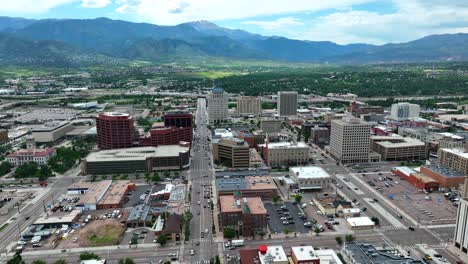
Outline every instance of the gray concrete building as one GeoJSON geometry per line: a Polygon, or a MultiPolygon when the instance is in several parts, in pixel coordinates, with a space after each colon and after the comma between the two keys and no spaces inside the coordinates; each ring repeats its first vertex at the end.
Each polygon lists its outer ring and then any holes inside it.
{"type": "Polygon", "coordinates": [[[278,115],[283,116],[292,116],[297,115],[298,101],[298,94],[297,92],[287,91],[281,91],[283,92],[278,92],[278,100],[277,107],[278,115]]]}
{"type": "Polygon", "coordinates": [[[224,121],[228,118],[228,96],[222,88],[213,88],[210,92],[207,97],[208,109],[208,113],[209,123],[212,124],[224,121]]]}

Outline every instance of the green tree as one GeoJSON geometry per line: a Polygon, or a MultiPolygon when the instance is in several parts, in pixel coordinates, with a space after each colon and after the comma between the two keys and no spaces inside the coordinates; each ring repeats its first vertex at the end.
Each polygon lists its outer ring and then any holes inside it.
{"type": "Polygon", "coordinates": [[[130,243],[132,245],[137,245],[138,244],[138,240],[137,236],[132,236],[130,243]]]}
{"type": "Polygon", "coordinates": [[[21,253],[21,252],[17,251],[19,252],[16,252],[14,256],[9,261],[8,259],[7,264],[25,264],[25,263],[22,258],[21,253]]]}
{"type": "Polygon", "coordinates": [[[100,258],[100,256],[94,253],[86,252],[80,254],[80,260],[94,260],[92,259],[99,260],[100,258]]]}
{"type": "Polygon", "coordinates": [[[62,259],[55,261],[54,264],[67,264],[66,260],[62,259]]]}
{"type": "Polygon", "coordinates": [[[124,259],[120,259],[118,263],[121,264],[135,264],[134,260],[130,258],[126,258],[124,259]]]}
{"type": "Polygon", "coordinates": [[[290,232],[291,231],[287,228],[284,228],[283,231],[284,234],[288,235],[290,232]]]}
{"type": "Polygon", "coordinates": [[[235,234],[235,231],[233,229],[229,228],[224,228],[223,231],[224,237],[228,239],[230,239],[234,238],[235,234]]]}
{"type": "Polygon", "coordinates": [[[380,223],[380,222],[379,218],[378,218],[374,216],[370,219],[374,222],[375,225],[379,225],[380,223]]]}
{"type": "Polygon", "coordinates": [[[343,244],[343,240],[341,236],[337,236],[336,238],[335,236],[335,239],[337,243],[337,244],[341,246],[343,244]]]}
{"type": "Polygon", "coordinates": [[[56,150],[57,154],[53,157],[49,159],[48,164],[52,170],[58,173],[62,174],[74,166],[81,157],[80,152],[77,151],[72,148],[61,147],[56,150]]]}
{"type": "Polygon", "coordinates": [[[165,235],[160,235],[157,239],[157,243],[158,243],[162,246],[163,246],[167,243],[168,239],[169,238],[165,235]]]}
{"type": "Polygon", "coordinates": [[[295,201],[298,203],[300,203],[302,199],[302,196],[298,194],[296,195],[295,196],[295,201]]]}
{"type": "Polygon", "coordinates": [[[347,243],[352,242],[355,240],[354,236],[350,234],[349,234],[345,236],[345,240],[347,243]]]}
{"type": "Polygon", "coordinates": [[[273,202],[274,204],[278,203],[278,202],[280,198],[279,196],[274,196],[273,198],[273,202]]]}
{"type": "Polygon", "coordinates": [[[313,230],[316,235],[319,235],[321,231],[319,228],[315,227],[314,230],[313,230]]]}
{"type": "Polygon", "coordinates": [[[2,176],[10,172],[11,172],[12,167],[13,167],[11,163],[7,161],[5,161],[0,164],[0,176],[2,176]]]}
{"type": "Polygon", "coordinates": [[[216,254],[215,260],[215,264],[221,264],[220,257],[217,255],[216,254]]]}

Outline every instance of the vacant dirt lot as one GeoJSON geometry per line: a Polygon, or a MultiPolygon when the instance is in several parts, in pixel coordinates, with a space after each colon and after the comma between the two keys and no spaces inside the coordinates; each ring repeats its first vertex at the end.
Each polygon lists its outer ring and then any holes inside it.
{"type": "Polygon", "coordinates": [[[99,246],[117,245],[119,242],[125,229],[123,225],[119,221],[115,219],[108,219],[104,220],[96,220],[90,223],[80,230],[78,237],[78,243],[80,247],[99,246]]]}

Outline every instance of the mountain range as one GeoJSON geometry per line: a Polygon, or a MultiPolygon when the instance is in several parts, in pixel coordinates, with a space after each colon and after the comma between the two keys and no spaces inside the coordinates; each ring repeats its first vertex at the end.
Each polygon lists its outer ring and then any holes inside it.
{"type": "Polygon", "coordinates": [[[35,20],[20,18],[0,17],[0,64],[55,66],[80,66],[90,64],[100,64],[109,61],[142,60],[156,62],[213,57],[248,60],[268,60],[294,62],[363,64],[364,63],[388,63],[468,60],[468,34],[455,34],[433,35],[405,43],[379,45],[361,44],[340,45],[329,41],[304,41],[275,36],[264,36],[241,30],[228,29],[206,21],[189,22],[173,26],[162,26],[145,23],[135,23],[104,18],[88,19],[47,19],[35,20]]]}

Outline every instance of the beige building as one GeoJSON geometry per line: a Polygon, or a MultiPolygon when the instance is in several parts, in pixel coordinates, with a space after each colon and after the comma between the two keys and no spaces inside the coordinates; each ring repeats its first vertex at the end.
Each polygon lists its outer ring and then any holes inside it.
{"type": "Polygon", "coordinates": [[[447,167],[451,169],[465,174],[468,175],[468,152],[465,152],[459,149],[455,149],[441,148],[438,152],[438,158],[440,165],[446,166],[447,167]]]}
{"type": "Polygon", "coordinates": [[[288,91],[286,92],[278,92],[278,104],[277,102],[278,115],[283,116],[292,116],[297,115],[298,101],[298,93],[296,92],[288,91]]]}
{"type": "Polygon", "coordinates": [[[209,123],[212,124],[224,121],[228,118],[228,96],[223,89],[219,88],[213,88],[207,97],[208,109],[208,113],[209,123]]]}
{"type": "Polygon", "coordinates": [[[333,120],[331,123],[330,148],[331,154],[343,164],[350,163],[366,163],[370,161],[370,147],[371,125],[357,118],[347,117],[340,120],[333,120]]]}
{"type": "Polygon", "coordinates": [[[281,132],[281,126],[282,122],[281,120],[271,119],[266,119],[261,121],[261,128],[264,132],[268,134],[279,133],[281,132]]]}
{"type": "Polygon", "coordinates": [[[419,140],[411,138],[407,138],[399,136],[371,136],[371,149],[381,155],[382,160],[425,160],[427,157],[427,147],[425,143],[419,140]]]}
{"type": "Polygon", "coordinates": [[[55,121],[53,122],[46,123],[40,127],[34,128],[32,130],[32,135],[34,139],[37,143],[45,143],[54,142],[65,136],[69,132],[75,127],[68,121],[55,121]]]}
{"type": "Polygon", "coordinates": [[[273,143],[267,143],[258,146],[263,149],[263,155],[266,162],[268,166],[273,167],[278,167],[283,166],[304,164],[308,162],[309,152],[309,146],[302,142],[297,143],[283,142],[277,142],[273,143]]]}
{"type": "Polygon", "coordinates": [[[261,102],[259,97],[247,96],[240,96],[237,100],[237,113],[242,115],[243,114],[250,114],[257,115],[261,113],[261,102]]]}
{"type": "Polygon", "coordinates": [[[213,153],[214,159],[218,162],[225,162],[227,166],[234,168],[246,168],[250,167],[250,153],[249,146],[244,140],[236,138],[223,138],[213,144],[213,153]]]}

